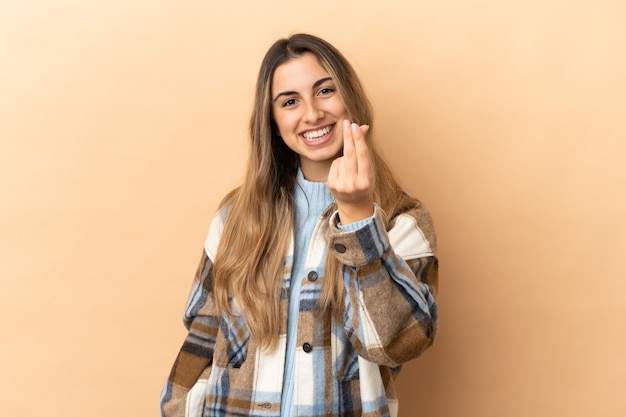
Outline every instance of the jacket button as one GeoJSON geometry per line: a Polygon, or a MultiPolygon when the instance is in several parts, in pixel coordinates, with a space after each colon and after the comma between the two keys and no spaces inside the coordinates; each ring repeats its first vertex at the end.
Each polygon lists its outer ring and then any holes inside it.
{"type": "Polygon", "coordinates": [[[312,351],[312,346],[308,342],[303,344],[303,348],[304,352],[309,353],[312,351]]]}
{"type": "Polygon", "coordinates": [[[334,245],[335,250],[340,253],[345,253],[346,249],[346,246],[342,244],[338,243],[334,245]]]}
{"type": "Polygon", "coordinates": [[[307,277],[309,281],[313,282],[317,280],[318,278],[318,274],[316,273],[318,272],[313,271],[309,272],[307,277]]]}

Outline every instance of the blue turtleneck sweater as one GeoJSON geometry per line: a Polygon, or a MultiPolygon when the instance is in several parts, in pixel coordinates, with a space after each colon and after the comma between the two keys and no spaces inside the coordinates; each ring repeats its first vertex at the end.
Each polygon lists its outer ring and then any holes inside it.
{"type": "Polygon", "coordinates": [[[308,272],[305,268],[306,255],[313,231],[323,211],[334,201],[334,197],[324,182],[312,182],[304,179],[302,172],[298,171],[296,188],[294,194],[295,205],[294,224],[294,244],[293,261],[289,297],[289,303],[288,326],[286,340],[286,353],[282,397],[281,416],[286,417],[292,416],[294,378],[294,364],[298,325],[298,317],[300,300],[301,282],[308,272]]]}
{"type": "MultiPolygon", "coordinates": [[[[289,308],[287,324],[285,366],[284,370],[281,412],[281,417],[290,417],[294,415],[293,406],[295,369],[294,365],[298,326],[298,322],[301,294],[301,283],[310,271],[306,269],[305,262],[309,244],[315,227],[323,212],[335,199],[325,183],[307,181],[299,169],[297,176],[297,182],[294,194],[294,247],[289,296],[289,308]]],[[[373,216],[347,225],[339,223],[338,228],[345,231],[356,230],[373,221],[373,216]]]]}

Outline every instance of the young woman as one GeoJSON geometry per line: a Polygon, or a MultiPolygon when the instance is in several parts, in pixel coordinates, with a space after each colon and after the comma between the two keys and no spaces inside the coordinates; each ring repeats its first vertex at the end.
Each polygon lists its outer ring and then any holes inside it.
{"type": "Polygon", "coordinates": [[[422,204],[404,192],[374,146],[371,107],[353,68],[333,46],[318,37],[299,33],[272,45],[261,64],[250,125],[250,156],[243,184],[227,195],[212,222],[183,318],[189,333],[179,353],[161,397],[162,416],[396,416],[398,405],[393,381],[403,363],[418,356],[433,343],[437,328],[437,313],[434,297],[437,285],[436,239],[431,218],[422,204]]]}

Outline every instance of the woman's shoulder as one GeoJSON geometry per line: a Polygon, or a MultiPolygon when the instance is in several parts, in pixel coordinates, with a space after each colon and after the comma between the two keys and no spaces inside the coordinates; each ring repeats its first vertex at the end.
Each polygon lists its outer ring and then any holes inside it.
{"type": "Polygon", "coordinates": [[[232,206],[235,193],[238,190],[236,189],[227,194],[218,206],[217,210],[213,214],[204,246],[207,256],[213,261],[214,261],[222,234],[224,229],[224,225],[229,212],[232,206]]]}
{"type": "Polygon", "coordinates": [[[211,261],[215,261],[217,251],[223,230],[226,216],[226,212],[222,209],[218,209],[218,211],[214,215],[210,223],[208,233],[205,241],[204,248],[207,255],[211,260],[211,261]]]}
{"type": "Polygon", "coordinates": [[[423,237],[432,251],[436,252],[436,235],[434,222],[430,212],[425,204],[420,200],[405,193],[406,198],[403,203],[393,215],[390,219],[389,224],[390,231],[393,230],[397,233],[405,229],[403,233],[408,233],[411,229],[420,233],[423,237]]]}

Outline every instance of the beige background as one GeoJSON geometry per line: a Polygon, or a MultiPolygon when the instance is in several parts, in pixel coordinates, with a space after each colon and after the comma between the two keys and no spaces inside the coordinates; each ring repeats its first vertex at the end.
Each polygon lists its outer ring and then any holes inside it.
{"type": "Polygon", "coordinates": [[[626,246],[626,77],[626,3],[620,0],[559,1],[555,0],[464,0],[364,2],[360,1],[291,1],[1,0],[0,9],[0,416],[157,416],[158,394],[184,335],[181,314],[211,216],[223,194],[237,183],[244,165],[245,137],[255,76],[264,51],[277,38],[295,31],[310,31],[335,43],[352,60],[372,96],[383,149],[410,191],[429,205],[438,227],[441,263],[440,309],[441,329],[437,346],[407,366],[401,377],[401,417],[626,416],[626,285],[624,265],[626,246]]]}

